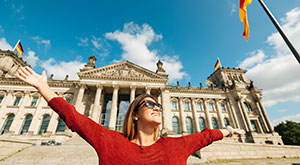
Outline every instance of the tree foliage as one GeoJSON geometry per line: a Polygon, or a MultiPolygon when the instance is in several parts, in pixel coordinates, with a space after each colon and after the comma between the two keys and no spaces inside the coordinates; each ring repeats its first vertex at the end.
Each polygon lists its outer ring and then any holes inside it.
{"type": "Polygon", "coordinates": [[[282,122],[278,124],[278,125],[274,127],[274,130],[279,133],[280,136],[282,136],[283,143],[287,145],[300,145],[300,123],[297,123],[293,121],[289,121],[287,120],[284,122],[282,122]]]}

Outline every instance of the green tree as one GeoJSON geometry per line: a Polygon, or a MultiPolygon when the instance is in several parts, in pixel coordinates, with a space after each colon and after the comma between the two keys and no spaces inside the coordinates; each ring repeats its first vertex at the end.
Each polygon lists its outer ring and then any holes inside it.
{"type": "Polygon", "coordinates": [[[274,127],[274,130],[279,133],[280,136],[282,136],[283,143],[287,145],[300,145],[300,123],[297,123],[293,121],[289,121],[287,120],[284,122],[282,122],[278,124],[278,125],[274,127]]]}

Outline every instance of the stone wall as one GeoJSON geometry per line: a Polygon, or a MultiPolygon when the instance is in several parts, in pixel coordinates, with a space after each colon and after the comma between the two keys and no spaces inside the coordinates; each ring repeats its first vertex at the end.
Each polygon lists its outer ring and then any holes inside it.
{"type": "Polygon", "coordinates": [[[220,159],[236,159],[257,158],[273,158],[294,157],[300,157],[300,146],[277,145],[263,144],[237,143],[220,141],[213,143],[213,144],[202,149],[201,148],[200,155],[201,159],[205,161],[208,161],[220,159]]]}

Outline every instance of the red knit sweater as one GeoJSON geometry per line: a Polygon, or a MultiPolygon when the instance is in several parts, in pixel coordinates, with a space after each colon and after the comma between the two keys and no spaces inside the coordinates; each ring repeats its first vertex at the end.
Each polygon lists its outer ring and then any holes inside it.
{"type": "Polygon", "coordinates": [[[200,133],[196,133],[189,135],[176,138],[170,137],[161,137],[153,144],[149,146],[140,146],[131,142],[119,132],[107,129],[85,116],[77,112],[74,107],[64,100],[63,98],[55,97],[47,104],[65,121],[67,125],[72,131],[76,132],[90,144],[91,144],[96,151],[99,159],[99,164],[175,164],[186,164],[189,156],[196,151],[210,144],[214,141],[222,139],[223,135],[219,130],[206,128],[200,133]]]}

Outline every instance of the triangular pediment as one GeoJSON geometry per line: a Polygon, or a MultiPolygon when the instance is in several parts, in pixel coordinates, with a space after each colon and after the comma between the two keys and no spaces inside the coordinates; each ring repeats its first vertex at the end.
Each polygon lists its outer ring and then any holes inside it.
{"type": "Polygon", "coordinates": [[[168,80],[167,76],[164,76],[151,71],[128,61],[125,61],[121,62],[96,68],[91,70],[79,72],[78,75],[81,79],[89,78],[87,79],[93,78],[117,80],[121,80],[148,81],[163,81],[163,82],[168,80]]]}

